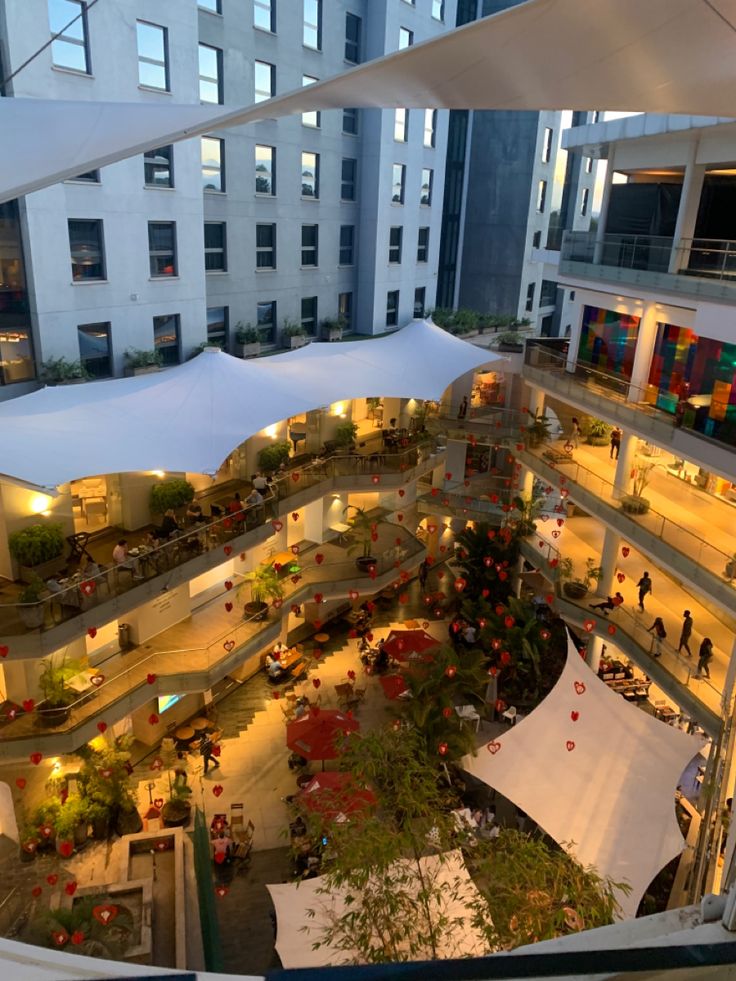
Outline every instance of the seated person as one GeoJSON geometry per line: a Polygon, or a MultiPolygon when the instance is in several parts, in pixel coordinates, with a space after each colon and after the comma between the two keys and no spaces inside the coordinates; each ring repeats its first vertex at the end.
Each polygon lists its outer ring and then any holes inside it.
{"type": "Polygon", "coordinates": [[[379,640],[377,647],[377,652],[373,662],[373,669],[375,673],[383,673],[389,668],[389,655],[385,648],[385,644],[384,640],[379,640]]]}
{"type": "Polygon", "coordinates": [[[180,530],[175,513],[172,509],[168,509],[165,513],[160,527],[154,531],[155,537],[160,540],[166,540],[176,531],[180,530]]]}
{"type": "Polygon", "coordinates": [[[139,569],[139,564],[136,558],[128,558],[128,545],[127,540],[121,538],[113,550],[112,557],[114,565],[120,569],[126,569],[132,572],[134,579],[142,579],[139,569]]]}
{"type": "Polygon", "coordinates": [[[218,835],[212,841],[213,846],[214,860],[217,864],[222,864],[230,858],[231,850],[231,839],[226,835],[224,831],[220,831],[218,835]]]}
{"type": "Polygon", "coordinates": [[[99,575],[101,570],[98,564],[86,554],[81,555],[78,572],[88,580],[93,578],[99,575]]]}
{"type": "Polygon", "coordinates": [[[269,679],[276,680],[284,674],[284,669],[279,660],[273,657],[269,654],[267,654],[265,660],[265,664],[269,679]]]}
{"type": "Polygon", "coordinates": [[[189,504],[186,513],[186,518],[190,524],[195,524],[204,522],[206,520],[203,514],[201,506],[196,500],[192,500],[189,504]]]}
{"type": "Polygon", "coordinates": [[[296,702],[294,712],[295,718],[299,718],[304,715],[308,711],[310,704],[309,699],[305,696],[300,696],[296,702]]]}
{"type": "Polygon", "coordinates": [[[475,645],[477,638],[477,632],[475,626],[467,623],[462,632],[462,641],[465,646],[470,647],[475,645]]]}
{"type": "Polygon", "coordinates": [[[228,503],[227,508],[228,513],[234,516],[237,522],[242,522],[245,518],[243,511],[244,509],[244,505],[239,492],[236,492],[232,500],[228,503]]]}
{"type": "Polygon", "coordinates": [[[253,487],[245,502],[248,505],[260,505],[264,503],[264,498],[260,491],[254,487],[253,487]]]}
{"type": "Polygon", "coordinates": [[[287,645],[280,641],[274,645],[273,652],[274,656],[279,657],[283,654],[288,653],[289,649],[287,645]]]}
{"type": "Polygon", "coordinates": [[[603,610],[604,613],[607,617],[609,610],[614,610],[624,603],[624,598],[620,592],[616,592],[613,597],[608,596],[607,600],[597,604],[589,604],[590,608],[603,610]]]}
{"type": "Polygon", "coordinates": [[[251,477],[251,483],[253,488],[259,491],[262,495],[268,487],[268,479],[262,474],[258,472],[251,477]]]}

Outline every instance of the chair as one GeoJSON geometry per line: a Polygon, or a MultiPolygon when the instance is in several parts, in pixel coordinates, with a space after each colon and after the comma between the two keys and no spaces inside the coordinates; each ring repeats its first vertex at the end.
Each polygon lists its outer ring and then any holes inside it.
{"type": "Polygon", "coordinates": [[[233,802],[230,806],[230,828],[233,839],[239,840],[245,837],[244,810],[244,806],[242,802],[233,802]]]}
{"type": "Polygon", "coordinates": [[[517,719],[517,710],[515,706],[511,706],[502,713],[501,718],[508,722],[510,726],[515,726],[517,719]]]}
{"type": "Polygon", "coordinates": [[[295,716],[295,704],[284,704],[280,702],[281,711],[284,717],[284,721],[287,722],[294,720],[295,716]]]}
{"type": "Polygon", "coordinates": [[[69,559],[81,559],[84,554],[90,561],[94,561],[93,556],[87,551],[86,547],[91,536],[88,532],[80,532],[66,537],[66,540],[70,546],[71,550],[69,559]]]}

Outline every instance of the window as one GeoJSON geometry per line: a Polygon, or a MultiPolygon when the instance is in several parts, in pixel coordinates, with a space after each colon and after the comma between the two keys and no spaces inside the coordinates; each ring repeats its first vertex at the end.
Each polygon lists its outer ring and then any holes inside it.
{"type": "Polygon", "coordinates": [[[254,27],[268,32],[275,33],[276,29],[276,9],[275,11],[276,0],[254,0],[254,27]]]}
{"type": "Polygon", "coordinates": [[[222,50],[203,44],[199,44],[199,89],[200,101],[204,103],[223,104],[222,73],[222,50]]]}
{"type": "Polygon", "coordinates": [[[557,282],[543,279],[541,285],[539,301],[540,307],[547,307],[556,305],[557,289],[557,282]]]}
{"type": "Polygon", "coordinates": [[[345,60],[352,63],[359,63],[361,59],[361,43],[362,23],[361,18],[352,13],[347,12],[345,26],[345,60]]]}
{"type": "Polygon", "coordinates": [[[174,365],[180,363],[181,358],[180,349],[180,318],[178,314],[153,317],[154,349],[160,353],[163,365],[174,365]]]}
{"type": "Polygon", "coordinates": [[[254,69],[254,101],[257,103],[269,99],[275,95],[275,84],[276,70],[274,65],[260,61],[256,61],[254,69]]]}
{"type": "Polygon", "coordinates": [[[543,163],[549,162],[551,158],[553,135],[553,129],[545,126],[543,138],[541,159],[543,163]]]}
{"type": "Polygon", "coordinates": [[[580,212],[581,216],[585,217],[587,215],[589,202],[590,189],[585,187],[582,191],[581,199],[580,212]]]}
{"type": "Polygon", "coordinates": [[[422,168],[421,179],[420,204],[429,206],[432,202],[433,178],[433,170],[428,168],[422,168]]]}
{"type": "Polygon", "coordinates": [[[404,108],[395,108],[394,133],[394,140],[398,142],[406,142],[408,138],[408,110],[404,108]]]}
{"type": "Polygon", "coordinates": [[[593,167],[593,158],[590,156],[584,156],[584,170],[586,174],[592,173],[593,167]]]}
{"type": "Polygon", "coordinates": [[[321,51],[322,8],[322,0],[303,0],[303,9],[304,13],[303,22],[303,44],[306,46],[321,51]]]}
{"type": "Polygon", "coordinates": [[[434,148],[436,144],[436,133],[437,111],[432,109],[425,109],[423,145],[428,148],[434,148]]]}
{"type": "Polygon", "coordinates": [[[389,263],[401,263],[402,254],[403,226],[394,226],[390,228],[389,241],[389,263]]]}
{"type": "Polygon", "coordinates": [[[208,308],[206,312],[207,320],[207,340],[208,344],[219,347],[224,350],[227,350],[228,344],[228,333],[229,312],[227,307],[218,307],[216,308],[208,308]]]}
{"type": "Polygon", "coordinates": [[[532,312],[534,304],[535,284],[534,282],[528,284],[526,297],[525,308],[525,312],[532,312]]]}
{"type": "Polygon", "coordinates": [[[541,244],[541,230],[536,230],[533,235],[532,244],[533,248],[539,248],[541,244]]]}
{"type": "Polygon", "coordinates": [[[318,264],[318,226],[315,224],[302,225],[301,232],[301,264],[303,267],[312,266],[316,267],[318,264]]]}
{"type": "Polygon", "coordinates": [[[353,294],[350,292],[338,294],[338,315],[343,325],[344,332],[349,332],[352,328],[352,318],[353,294]]]}
{"type": "Polygon", "coordinates": [[[204,231],[205,272],[211,272],[216,271],[223,272],[227,271],[226,238],[226,224],[222,222],[205,222],[204,231]]]}
{"type": "Polygon", "coordinates": [[[90,74],[91,70],[90,63],[87,21],[87,3],[82,0],[49,0],[48,5],[50,31],[52,35],[61,32],[58,38],[51,42],[52,61],[55,66],[90,74]]]}
{"type": "Polygon", "coordinates": [[[155,278],[172,277],[177,275],[176,238],[176,227],[174,222],[148,222],[150,277],[155,278]]]}
{"type": "Polygon", "coordinates": [[[597,123],[601,118],[601,112],[599,111],[593,111],[592,114],[591,122],[593,123],[597,123]]]}
{"type": "Polygon", "coordinates": [[[341,200],[348,201],[354,201],[356,197],[357,160],[352,158],[342,158],[341,183],[341,200]]]}
{"type": "Polygon", "coordinates": [[[432,0],[432,17],[440,22],[444,22],[445,5],[443,0],[432,0]]]}
{"type": "Polygon", "coordinates": [[[221,14],[221,0],[197,0],[198,6],[203,9],[207,10],[214,13],[221,14]]]}
{"type": "Polygon", "coordinates": [[[425,305],[426,287],[419,287],[415,288],[413,316],[415,318],[423,318],[425,315],[425,305]]]}
{"type": "Polygon", "coordinates": [[[393,164],[392,175],[392,202],[403,204],[405,195],[405,166],[401,164],[393,164]]]}
{"type": "Polygon", "coordinates": [[[89,375],[94,378],[106,378],[112,376],[111,361],[110,332],[110,323],[97,323],[95,324],[79,325],[77,329],[81,364],[89,375]]]}
{"type": "Polygon", "coordinates": [[[103,225],[101,220],[68,220],[72,271],[73,281],[103,280],[106,278],[104,261],[103,238],[103,225]]]}
{"type": "Polygon", "coordinates": [[[144,157],[144,182],[146,187],[172,188],[174,184],[173,171],[173,145],[168,145],[163,147],[155,148],[145,152],[144,157]]]}
{"type": "Polygon", "coordinates": [[[319,155],[311,152],[302,152],[301,157],[301,197],[319,199],[319,155]]]}
{"type": "Polygon", "coordinates": [[[79,183],[89,183],[100,184],[100,174],[99,170],[95,169],[75,176],[66,182],[79,183]]]}
{"type": "Polygon", "coordinates": [[[418,262],[428,262],[428,255],[430,228],[427,226],[418,228],[417,261],[418,262]]]}
{"type": "Polygon", "coordinates": [[[262,339],[267,343],[273,343],[275,339],[276,318],[277,308],[276,301],[267,301],[257,303],[257,327],[262,339]]]}
{"type": "Polygon", "coordinates": [[[256,269],[276,269],[276,224],[256,224],[256,269]]]}
{"type": "Polygon", "coordinates": [[[168,44],[167,28],[143,21],[137,21],[137,38],[139,85],[146,87],[169,92],[168,44]]]}
{"type": "Polygon", "coordinates": [[[404,27],[400,27],[399,34],[399,50],[404,49],[412,45],[414,36],[412,31],[404,27]]]}
{"type": "Polygon", "coordinates": [[[255,194],[274,196],[276,192],[275,183],[275,173],[276,151],[273,147],[262,145],[255,145],[255,194]]]}
{"type": "Polygon", "coordinates": [[[225,192],[224,145],[224,140],[212,137],[201,137],[201,167],[203,190],[208,191],[225,192]]]}
{"type": "Polygon", "coordinates": [[[315,336],[317,325],[318,298],[314,296],[312,297],[306,297],[301,299],[301,325],[310,336],[315,336]]]}
{"type": "Polygon", "coordinates": [[[359,131],[359,112],[357,108],[347,108],[343,110],[343,118],[342,127],[343,133],[351,135],[357,135],[359,131]]]}
{"type": "MultiPolygon", "coordinates": [[[[302,125],[319,128],[321,121],[321,112],[314,110],[302,113],[302,125]]],[[[304,75],[302,77],[302,86],[306,87],[320,80],[315,77],[304,75]]]]}
{"type": "Polygon", "coordinates": [[[35,363],[30,329],[26,327],[7,327],[0,329],[0,370],[2,374],[2,384],[6,385],[34,379],[36,374],[35,369],[35,363]]]}
{"type": "Polygon", "coordinates": [[[386,327],[397,326],[398,320],[399,290],[394,291],[389,291],[387,294],[386,317],[386,327]]]}
{"type": "Polygon", "coordinates": [[[547,180],[540,180],[538,184],[536,211],[539,213],[543,213],[545,209],[547,189],[547,180]]]}
{"type": "Polygon", "coordinates": [[[353,225],[342,225],[340,228],[339,251],[339,265],[344,266],[349,266],[354,264],[354,235],[355,229],[353,225]]]}

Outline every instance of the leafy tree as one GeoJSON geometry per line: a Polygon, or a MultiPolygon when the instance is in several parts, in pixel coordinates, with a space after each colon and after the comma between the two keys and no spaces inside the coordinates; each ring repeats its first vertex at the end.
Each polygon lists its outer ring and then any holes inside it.
{"type": "Polygon", "coordinates": [[[105,896],[103,886],[101,895],[75,898],[71,908],[59,908],[47,911],[32,920],[30,931],[30,941],[37,945],[88,956],[116,960],[124,958],[129,948],[136,943],[134,918],[129,908],[105,896]],[[99,905],[114,906],[116,913],[107,924],[94,917],[93,909],[99,905]]]}
{"type": "Polygon", "coordinates": [[[471,528],[466,528],[457,538],[458,547],[457,555],[465,582],[462,592],[463,599],[489,599],[493,604],[505,602],[511,593],[511,579],[513,568],[518,560],[520,548],[518,536],[513,528],[499,529],[481,521],[471,528]]]}

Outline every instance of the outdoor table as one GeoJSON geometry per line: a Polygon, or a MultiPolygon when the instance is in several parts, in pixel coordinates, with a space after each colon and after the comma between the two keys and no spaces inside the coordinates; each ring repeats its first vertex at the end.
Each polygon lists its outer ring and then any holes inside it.
{"type": "Polygon", "coordinates": [[[67,680],[66,685],[80,695],[89,692],[94,686],[91,680],[92,676],[97,674],[96,670],[89,669],[78,673],[67,680]]]}
{"type": "Polygon", "coordinates": [[[192,729],[198,732],[206,730],[209,726],[209,722],[206,718],[198,717],[191,721],[190,725],[192,729]]]}
{"type": "Polygon", "coordinates": [[[189,725],[185,725],[178,728],[175,732],[176,738],[184,742],[190,741],[195,735],[195,731],[193,727],[189,725]]]}
{"type": "Polygon", "coordinates": [[[330,635],[323,632],[321,632],[314,635],[314,640],[321,644],[325,643],[330,640],[330,635]]]}
{"type": "Polygon", "coordinates": [[[342,522],[336,522],[329,526],[330,530],[337,532],[337,539],[340,544],[344,543],[346,534],[350,532],[351,528],[349,524],[342,522]]]}

